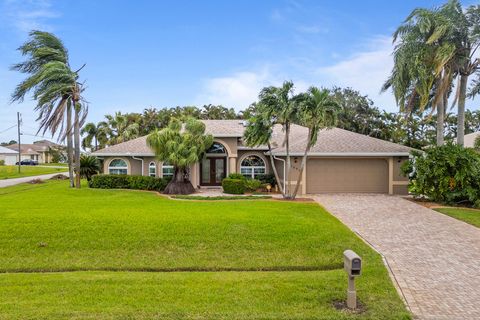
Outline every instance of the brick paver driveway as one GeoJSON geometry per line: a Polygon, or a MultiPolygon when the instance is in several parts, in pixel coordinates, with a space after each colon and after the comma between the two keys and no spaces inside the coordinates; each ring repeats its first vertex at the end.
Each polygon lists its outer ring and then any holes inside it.
{"type": "Polygon", "coordinates": [[[407,303],[414,315],[421,319],[480,319],[480,229],[416,204],[400,197],[381,195],[353,195],[319,195],[314,198],[335,216],[366,240],[385,257],[407,303]]]}

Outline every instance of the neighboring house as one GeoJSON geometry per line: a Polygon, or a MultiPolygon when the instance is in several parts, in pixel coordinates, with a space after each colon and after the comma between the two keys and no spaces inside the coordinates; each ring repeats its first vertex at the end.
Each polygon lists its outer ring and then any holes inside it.
{"type": "MultiPolygon", "coordinates": [[[[408,179],[401,175],[400,165],[409,157],[411,148],[337,128],[319,131],[317,143],[309,152],[306,166],[301,179],[300,193],[327,193],[331,192],[406,194],[408,179]]],[[[245,128],[245,122],[238,120],[202,120],[206,126],[206,133],[214,135],[214,144],[206,153],[202,161],[190,167],[190,178],[194,186],[199,187],[220,186],[223,178],[230,173],[239,173],[252,178],[265,173],[272,173],[271,164],[266,145],[253,148],[245,146],[242,139],[245,128]]],[[[155,159],[154,153],[146,144],[146,136],[145,136],[96,151],[92,154],[103,159],[104,173],[138,175],[148,175],[158,177],[170,176],[174,173],[172,167],[155,159]]],[[[290,152],[292,156],[291,184],[296,183],[306,142],[308,129],[294,124],[291,129],[290,152]]],[[[280,126],[275,126],[271,142],[277,168],[283,185],[286,149],[282,146],[284,135],[280,126]]]]}
{"type": "MultiPolygon", "coordinates": [[[[29,159],[36,160],[40,163],[48,163],[52,162],[52,150],[62,150],[65,148],[60,145],[47,140],[39,140],[41,141],[36,141],[32,144],[21,144],[21,160],[29,159]]],[[[13,144],[5,147],[18,152],[18,144],[13,144]]]]}
{"type": "Polygon", "coordinates": [[[18,160],[17,161],[18,156],[18,152],[5,147],[0,146],[0,160],[3,160],[5,165],[15,165],[15,164],[18,160]]]}
{"type": "Polygon", "coordinates": [[[475,141],[477,137],[480,137],[480,131],[478,132],[476,132],[468,134],[464,136],[464,146],[467,147],[473,148],[474,146],[475,141]]]}

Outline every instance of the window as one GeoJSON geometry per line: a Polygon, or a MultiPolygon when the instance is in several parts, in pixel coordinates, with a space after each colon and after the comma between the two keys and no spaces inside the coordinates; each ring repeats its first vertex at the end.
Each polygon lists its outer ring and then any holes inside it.
{"type": "Polygon", "coordinates": [[[128,168],[127,164],[124,160],[120,159],[115,159],[111,161],[108,168],[109,172],[109,174],[127,174],[128,172],[128,168]]]}
{"type": "Polygon", "coordinates": [[[156,177],[156,166],[155,162],[150,162],[149,167],[149,176],[154,177],[156,177]]]}
{"type": "Polygon", "coordinates": [[[254,179],[255,178],[266,173],[266,169],[265,162],[259,156],[251,155],[244,158],[241,163],[240,169],[240,173],[245,176],[245,177],[254,179]]]}
{"type": "Polygon", "coordinates": [[[215,142],[214,142],[212,146],[205,152],[208,154],[225,154],[227,153],[225,148],[222,144],[215,142]]]}
{"type": "Polygon", "coordinates": [[[162,177],[172,177],[174,173],[174,166],[171,165],[167,163],[163,163],[162,168],[162,177]]]}

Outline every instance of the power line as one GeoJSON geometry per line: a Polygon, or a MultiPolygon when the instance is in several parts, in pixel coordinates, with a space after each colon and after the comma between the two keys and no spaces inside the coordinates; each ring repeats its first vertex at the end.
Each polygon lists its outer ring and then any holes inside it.
{"type": "Polygon", "coordinates": [[[8,131],[9,130],[14,128],[18,126],[16,124],[2,131],[0,131],[0,134],[8,131]]]}

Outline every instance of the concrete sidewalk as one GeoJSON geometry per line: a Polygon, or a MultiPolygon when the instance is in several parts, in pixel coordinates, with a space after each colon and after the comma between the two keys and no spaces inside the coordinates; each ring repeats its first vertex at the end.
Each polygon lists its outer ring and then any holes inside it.
{"type": "Polygon", "coordinates": [[[62,175],[68,176],[68,172],[59,172],[61,173],[56,173],[43,175],[31,176],[18,178],[10,179],[4,179],[0,180],[0,188],[11,186],[19,184],[28,182],[35,179],[47,180],[59,174],[64,174],[62,175]]]}

